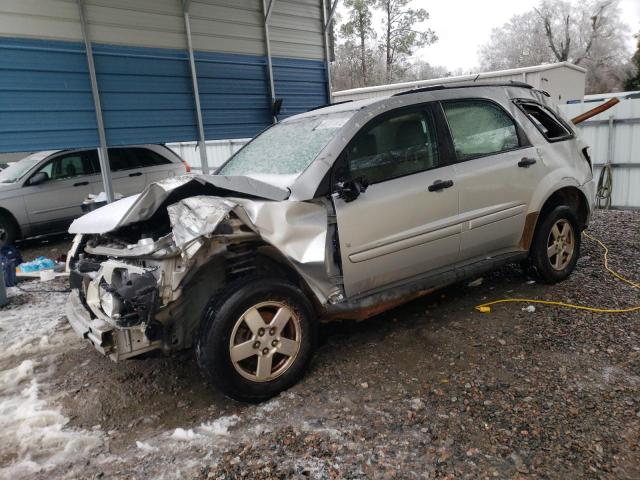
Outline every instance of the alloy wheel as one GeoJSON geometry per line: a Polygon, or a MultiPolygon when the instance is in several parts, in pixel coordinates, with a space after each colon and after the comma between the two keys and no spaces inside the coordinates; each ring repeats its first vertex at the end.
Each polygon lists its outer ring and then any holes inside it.
{"type": "Polygon", "coordinates": [[[237,372],[245,378],[255,382],[264,382],[273,380],[282,375],[294,362],[301,347],[301,330],[300,319],[297,313],[284,303],[273,301],[266,301],[253,306],[243,313],[234,325],[229,344],[229,352],[232,363],[237,372]]]}
{"type": "Polygon", "coordinates": [[[571,223],[562,217],[555,222],[549,234],[547,244],[547,256],[552,267],[556,270],[562,270],[568,266],[573,257],[575,249],[575,243],[574,232],[571,223]]]}

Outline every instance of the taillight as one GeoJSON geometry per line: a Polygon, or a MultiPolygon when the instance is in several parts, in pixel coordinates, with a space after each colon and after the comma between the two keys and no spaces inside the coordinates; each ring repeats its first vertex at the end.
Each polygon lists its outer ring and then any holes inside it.
{"type": "Polygon", "coordinates": [[[184,165],[186,173],[190,173],[191,172],[191,168],[189,164],[184,160],[182,160],[182,162],[184,165]]]}

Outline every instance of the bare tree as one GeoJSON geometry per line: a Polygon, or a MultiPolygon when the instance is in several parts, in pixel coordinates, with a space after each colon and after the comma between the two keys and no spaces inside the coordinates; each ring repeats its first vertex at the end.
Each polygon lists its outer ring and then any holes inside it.
{"type": "Polygon", "coordinates": [[[534,10],[522,14],[513,16],[508,22],[501,26],[493,29],[489,40],[485,45],[481,46],[479,52],[481,68],[485,70],[496,70],[550,63],[555,61],[546,41],[544,28],[534,10]]]}
{"type": "Polygon", "coordinates": [[[637,48],[632,58],[631,63],[631,72],[629,76],[625,82],[625,90],[640,90],[640,32],[634,36],[637,40],[637,48]]]}
{"type": "Polygon", "coordinates": [[[349,9],[349,14],[348,21],[341,25],[340,31],[342,36],[349,40],[357,39],[359,43],[360,57],[360,69],[362,77],[362,85],[368,84],[368,64],[370,64],[371,51],[367,44],[368,40],[376,38],[376,34],[372,26],[372,13],[370,8],[373,4],[373,0],[345,0],[343,5],[349,9]]]}
{"type": "Polygon", "coordinates": [[[601,1],[589,6],[589,9],[576,9],[567,1],[545,0],[540,7],[534,9],[542,22],[549,47],[555,56],[556,60],[561,62],[570,60],[574,63],[579,64],[589,57],[595,42],[600,38],[606,35],[611,23],[607,14],[617,3],[613,0],[601,1]],[[572,46],[572,39],[576,37],[582,42],[576,42],[572,46]]]}
{"type": "Polygon", "coordinates": [[[384,51],[386,68],[386,81],[392,81],[407,58],[413,53],[414,49],[430,44],[438,40],[433,30],[429,29],[424,30],[418,29],[418,25],[429,18],[428,12],[422,8],[414,9],[409,7],[410,0],[377,0],[377,6],[383,13],[384,40],[381,46],[384,51]]]}
{"type": "Polygon", "coordinates": [[[507,23],[493,31],[489,42],[480,49],[481,66],[486,69],[498,69],[525,66],[562,61],[568,61],[587,68],[587,91],[597,93],[610,89],[620,88],[628,71],[628,52],[624,42],[629,28],[621,21],[618,0],[587,0],[580,4],[573,4],[564,0],[543,0],[538,7],[527,13],[515,16],[507,23]]]}

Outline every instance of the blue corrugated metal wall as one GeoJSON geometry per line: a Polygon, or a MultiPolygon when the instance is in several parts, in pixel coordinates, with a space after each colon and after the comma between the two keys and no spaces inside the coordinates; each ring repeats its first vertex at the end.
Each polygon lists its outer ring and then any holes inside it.
{"type": "MultiPolygon", "coordinates": [[[[24,39],[0,38],[0,151],[7,152],[96,146],[98,141],[84,47],[81,43],[24,39]]],[[[186,52],[178,50],[103,45],[95,44],[94,54],[108,144],[157,143],[195,140],[197,136],[195,113],[186,52]]],[[[206,139],[242,138],[251,137],[270,124],[270,104],[265,57],[204,52],[195,52],[206,139]]],[[[282,117],[305,111],[312,107],[327,103],[325,66],[322,61],[273,58],[276,96],[284,98],[282,117]]]]}
{"type": "Polygon", "coordinates": [[[92,146],[98,144],[98,137],[86,59],[83,46],[79,43],[30,40],[18,40],[2,38],[0,42],[0,152],[27,151],[68,146],[88,145],[92,146]]]}

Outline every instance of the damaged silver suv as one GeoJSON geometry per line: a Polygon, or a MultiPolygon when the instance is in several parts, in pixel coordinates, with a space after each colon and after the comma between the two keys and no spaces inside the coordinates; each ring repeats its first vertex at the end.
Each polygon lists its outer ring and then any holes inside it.
{"type": "Polygon", "coordinates": [[[521,83],[480,85],[476,83],[420,89],[389,97],[337,104],[291,117],[265,130],[224,164],[215,175],[184,176],[152,184],[144,192],[96,210],[75,221],[69,230],[76,235],[69,257],[72,290],[66,313],[75,331],[117,362],[158,348],[166,353],[194,346],[199,364],[210,381],[231,398],[247,401],[263,401],[299,381],[313,354],[318,322],[338,318],[363,319],[444,286],[474,276],[508,262],[525,261],[542,280],[552,283],[565,279],[574,268],[579,255],[580,233],[589,222],[594,189],[589,154],[572,127],[540,91],[521,83]]]}

